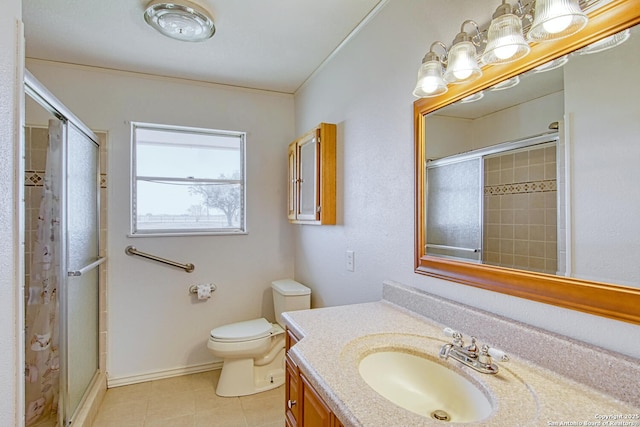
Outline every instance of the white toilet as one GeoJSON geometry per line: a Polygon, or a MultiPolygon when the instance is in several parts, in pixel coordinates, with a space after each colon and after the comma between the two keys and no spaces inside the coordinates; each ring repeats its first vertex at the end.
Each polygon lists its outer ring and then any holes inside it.
{"type": "Polygon", "coordinates": [[[211,330],[208,347],[215,356],[223,359],[223,365],[216,391],[217,395],[227,397],[250,395],[276,388],[284,383],[285,332],[281,314],[287,311],[310,309],[310,289],[291,279],[272,281],[272,292],[277,324],[273,324],[262,318],[225,325],[211,330]]]}

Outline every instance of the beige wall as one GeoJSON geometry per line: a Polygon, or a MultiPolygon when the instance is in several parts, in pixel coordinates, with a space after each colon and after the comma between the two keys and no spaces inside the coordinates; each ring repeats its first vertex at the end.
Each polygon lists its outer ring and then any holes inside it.
{"type": "Polygon", "coordinates": [[[293,114],[293,99],[291,95],[105,70],[28,60],[27,67],[55,95],[89,127],[109,134],[108,167],[108,222],[106,231],[108,243],[108,311],[107,368],[110,385],[123,384],[208,368],[216,361],[205,346],[211,329],[224,324],[263,316],[274,321],[270,283],[274,280],[293,276],[293,249],[290,226],[286,217],[286,155],[288,143],[294,139],[293,114]],[[242,131],[247,132],[247,200],[248,234],[227,236],[129,237],[130,175],[130,121],[242,131]],[[184,263],[189,262],[197,266],[192,274],[124,253],[129,244],[142,251],[184,263]],[[188,293],[188,286],[199,283],[216,283],[217,289],[210,300],[203,302],[188,293]]]}

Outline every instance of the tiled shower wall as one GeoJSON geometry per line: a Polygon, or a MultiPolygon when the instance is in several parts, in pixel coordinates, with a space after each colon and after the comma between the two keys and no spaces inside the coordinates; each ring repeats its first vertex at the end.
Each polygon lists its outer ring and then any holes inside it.
{"type": "Polygon", "coordinates": [[[556,148],[555,145],[540,148],[524,149],[485,158],[484,171],[485,186],[484,191],[484,262],[489,264],[520,269],[556,274],[558,267],[557,244],[557,193],[556,148]]]}
{"type": "MultiPolygon", "coordinates": [[[[28,284],[31,266],[33,246],[36,236],[40,202],[45,171],[48,139],[48,131],[47,127],[31,126],[26,126],[24,130],[25,136],[25,273],[25,280],[28,284]]],[[[100,144],[100,256],[106,256],[107,240],[107,234],[106,230],[107,218],[107,134],[103,132],[95,132],[100,144]]],[[[102,372],[106,371],[106,272],[105,263],[100,267],[99,288],[100,295],[99,322],[100,339],[99,344],[99,365],[102,372]]]]}

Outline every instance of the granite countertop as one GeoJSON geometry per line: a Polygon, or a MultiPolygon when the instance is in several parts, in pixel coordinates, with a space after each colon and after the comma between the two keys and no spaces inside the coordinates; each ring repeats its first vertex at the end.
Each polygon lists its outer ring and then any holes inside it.
{"type": "MultiPolygon", "coordinates": [[[[473,382],[486,393],[494,408],[490,417],[475,423],[455,423],[459,425],[526,426],[578,425],[617,425],[640,426],[640,419],[616,417],[640,415],[640,407],[617,399],[511,354],[509,362],[498,362],[501,371],[495,375],[481,374],[452,359],[442,360],[438,358],[439,348],[449,339],[442,333],[443,325],[382,299],[377,302],[290,312],[284,314],[288,326],[301,340],[289,351],[292,358],[345,427],[356,426],[370,427],[379,426],[442,426],[443,422],[424,417],[399,407],[382,397],[365,383],[358,371],[358,364],[365,355],[382,349],[393,349],[426,354],[428,358],[443,364],[473,382]]],[[[478,336],[479,345],[483,343],[482,336],[478,336]]]]}

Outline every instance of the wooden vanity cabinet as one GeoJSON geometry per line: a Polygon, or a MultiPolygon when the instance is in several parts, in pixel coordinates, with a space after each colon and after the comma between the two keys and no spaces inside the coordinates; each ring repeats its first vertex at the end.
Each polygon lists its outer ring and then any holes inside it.
{"type": "Polygon", "coordinates": [[[290,144],[288,150],[288,218],[291,223],[323,225],[332,225],[336,223],[336,124],[323,123],[290,144]]]}
{"type": "Polygon", "coordinates": [[[298,338],[291,331],[287,329],[286,341],[285,374],[285,423],[287,427],[343,427],[341,423],[331,411],[322,398],[316,391],[288,354],[289,350],[294,344],[298,342],[298,338]]]}

